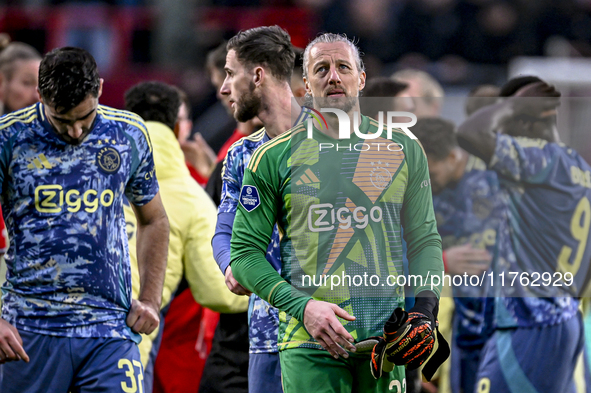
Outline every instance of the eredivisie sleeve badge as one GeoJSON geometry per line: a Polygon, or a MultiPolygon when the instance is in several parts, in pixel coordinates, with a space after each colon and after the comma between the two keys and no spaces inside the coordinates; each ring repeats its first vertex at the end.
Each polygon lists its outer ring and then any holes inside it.
{"type": "Polygon", "coordinates": [[[258,191],[256,187],[248,185],[242,187],[239,199],[241,205],[249,212],[250,212],[260,205],[260,199],[258,191]]]}

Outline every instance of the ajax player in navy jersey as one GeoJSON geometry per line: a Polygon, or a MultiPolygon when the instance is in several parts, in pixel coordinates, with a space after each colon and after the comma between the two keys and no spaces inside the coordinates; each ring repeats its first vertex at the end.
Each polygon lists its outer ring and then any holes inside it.
{"type": "Polygon", "coordinates": [[[591,255],[590,223],[591,219],[591,188],[588,180],[591,168],[575,151],[559,142],[556,130],[556,109],[559,104],[560,93],[537,77],[519,77],[508,82],[501,90],[501,96],[509,97],[497,104],[481,109],[459,127],[458,141],[461,147],[480,158],[497,174],[509,207],[507,219],[501,223],[496,243],[499,254],[493,263],[494,283],[494,333],[483,349],[477,379],[477,392],[566,392],[573,388],[573,371],[583,345],[583,334],[577,300],[571,295],[580,295],[585,289],[591,255]],[[519,280],[508,279],[517,276],[519,280]]]}
{"type": "Polygon", "coordinates": [[[139,333],[151,333],[158,325],[168,239],[168,221],[159,196],[150,142],[143,120],[135,114],[98,105],[102,87],[94,59],[86,51],[76,48],[61,48],[52,51],[43,58],[39,72],[39,103],[0,118],[0,168],[1,202],[11,242],[6,258],[8,270],[6,283],[2,287],[3,305],[0,323],[0,381],[1,392],[37,392],[138,391],[142,391],[143,379],[138,347],[139,333]],[[122,203],[124,195],[133,204],[139,223],[138,258],[142,289],[138,300],[131,300],[131,275],[122,203]]]}

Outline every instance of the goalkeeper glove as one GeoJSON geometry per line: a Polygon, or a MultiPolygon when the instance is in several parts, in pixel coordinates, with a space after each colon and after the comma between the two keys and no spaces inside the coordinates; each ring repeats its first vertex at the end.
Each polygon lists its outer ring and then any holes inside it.
{"type": "Polygon", "coordinates": [[[400,308],[396,309],[384,327],[384,337],[374,338],[377,342],[372,351],[371,360],[371,372],[376,379],[382,376],[384,372],[390,372],[397,365],[405,365],[410,370],[416,369],[428,360],[431,355],[436,339],[439,343],[439,348],[423,369],[423,373],[429,381],[437,369],[447,358],[450,352],[448,344],[438,331],[436,319],[438,308],[438,300],[435,294],[429,291],[416,298],[416,304],[408,313],[400,308]]]}

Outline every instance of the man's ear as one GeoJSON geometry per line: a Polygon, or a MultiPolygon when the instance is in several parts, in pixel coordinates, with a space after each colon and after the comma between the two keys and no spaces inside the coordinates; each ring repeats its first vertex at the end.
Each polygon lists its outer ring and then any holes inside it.
{"type": "Polygon", "coordinates": [[[366,74],[363,70],[359,76],[359,91],[362,91],[365,85],[366,78],[366,74]]]}
{"type": "Polygon", "coordinates": [[[39,102],[42,102],[43,104],[43,101],[39,88],[37,87],[36,89],[38,97],[39,102]]]}
{"type": "Polygon", "coordinates": [[[451,161],[455,164],[459,162],[462,158],[461,150],[458,148],[453,148],[450,152],[447,158],[447,159],[451,161]]]}
{"type": "Polygon", "coordinates": [[[261,85],[266,75],[264,68],[259,66],[254,68],[253,82],[255,85],[257,87],[261,85]]]}
{"type": "Polygon", "coordinates": [[[100,98],[101,94],[102,96],[103,83],[104,81],[101,77],[99,80],[99,89],[98,93],[97,98],[100,98]]]}
{"type": "Polygon", "coordinates": [[[309,83],[306,77],[303,77],[304,84],[306,93],[311,95],[312,94],[309,83]]]}

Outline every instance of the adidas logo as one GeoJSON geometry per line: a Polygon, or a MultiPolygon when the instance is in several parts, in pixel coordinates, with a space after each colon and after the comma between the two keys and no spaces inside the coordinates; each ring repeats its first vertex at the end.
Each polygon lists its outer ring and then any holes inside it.
{"type": "Polygon", "coordinates": [[[317,185],[314,183],[320,183],[320,181],[312,171],[308,168],[300,178],[296,181],[296,185],[301,185],[305,184],[310,185],[317,185]]]}
{"type": "Polygon", "coordinates": [[[40,153],[38,157],[34,158],[32,162],[28,165],[27,164],[27,168],[31,170],[35,168],[40,169],[46,168],[44,169],[51,169],[52,167],[51,163],[49,162],[43,153],[40,153]]]}

